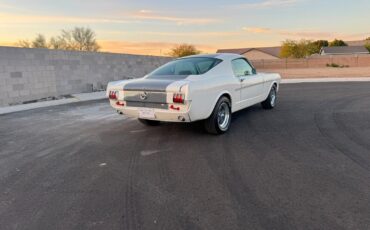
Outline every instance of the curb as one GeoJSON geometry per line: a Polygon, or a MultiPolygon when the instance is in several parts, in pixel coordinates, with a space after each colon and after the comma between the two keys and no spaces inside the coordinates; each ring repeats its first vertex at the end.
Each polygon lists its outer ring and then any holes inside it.
{"type": "Polygon", "coordinates": [[[281,84],[287,84],[306,83],[321,83],[340,82],[370,82],[370,77],[356,77],[352,78],[311,78],[293,79],[283,79],[281,80],[281,84]]]}
{"type": "Polygon", "coordinates": [[[48,101],[38,102],[34,103],[17,105],[4,107],[0,107],[0,115],[29,110],[34,109],[47,107],[61,105],[79,102],[97,100],[106,98],[105,91],[101,91],[101,92],[88,93],[74,94],[72,96],[73,98],[64,99],[48,101]]]}

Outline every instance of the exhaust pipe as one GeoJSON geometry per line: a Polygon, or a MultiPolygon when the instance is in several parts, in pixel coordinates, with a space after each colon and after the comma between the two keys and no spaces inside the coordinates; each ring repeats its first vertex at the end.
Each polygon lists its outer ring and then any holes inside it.
{"type": "Polygon", "coordinates": [[[187,120],[182,116],[178,116],[178,120],[184,122],[187,120]]]}

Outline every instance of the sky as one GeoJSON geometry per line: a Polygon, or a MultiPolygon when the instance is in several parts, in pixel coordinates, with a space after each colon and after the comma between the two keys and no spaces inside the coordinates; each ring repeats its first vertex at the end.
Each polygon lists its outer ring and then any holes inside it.
{"type": "Polygon", "coordinates": [[[99,43],[103,51],[112,52],[157,55],[166,55],[173,46],[180,43],[186,43],[193,44],[204,53],[211,53],[222,48],[236,48],[277,46],[287,39],[322,39],[331,40],[335,38],[346,40],[361,40],[370,36],[370,0],[347,1],[343,0],[245,0],[187,0],[183,1],[175,0],[66,0],[59,1],[37,0],[0,0],[0,45],[7,45],[12,46],[21,39],[32,39],[39,33],[44,35],[48,38],[58,35],[62,29],[71,29],[77,26],[89,27],[95,31],[99,43]]]}

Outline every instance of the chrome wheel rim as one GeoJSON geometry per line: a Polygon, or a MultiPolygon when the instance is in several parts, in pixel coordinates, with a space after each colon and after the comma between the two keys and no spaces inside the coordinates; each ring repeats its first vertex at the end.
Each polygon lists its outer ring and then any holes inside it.
{"type": "Polygon", "coordinates": [[[274,107],[276,102],[276,91],[273,89],[271,92],[271,98],[270,103],[272,107],[274,107]]]}
{"type": "Polygon", "coordinates": [[[220,106],[218,113],[217,119],[219,128],[223,131],[227,130],[228,126],[229,126],[230,114],[230,110],[228,105],[226,104],[228,103],[223,102],[220,106]]]}

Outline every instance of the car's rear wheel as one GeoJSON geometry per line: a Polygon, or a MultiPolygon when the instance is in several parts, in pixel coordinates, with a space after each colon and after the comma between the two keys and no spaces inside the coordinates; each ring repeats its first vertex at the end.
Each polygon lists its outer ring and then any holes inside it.
{"type": "Polygon", "coordinates": [[[265,109],[273,109],[276,105],[277,98],[277,94],[276,85],[272,85],[274,86],[272,87],[266,100],[261,103],[262,107],[265,109]]]}
{"type": "Polygon", "coordinates": [[[150,120],[142,119],[138,119],[139,122],[147,126],[158,126],[160,123],[160,121],[150,120]]]}
{"type": "Polygon", "coordinates": [[[210,117],[206,120],[205,121],[205,128],[208,133],[215,134],[222,134],[228,131],[229,128],[231,123],[231,115],[232,117],[231,109],[231,105],[230,100],[226,97],[221,97],[217,103],[210,117]]]}

